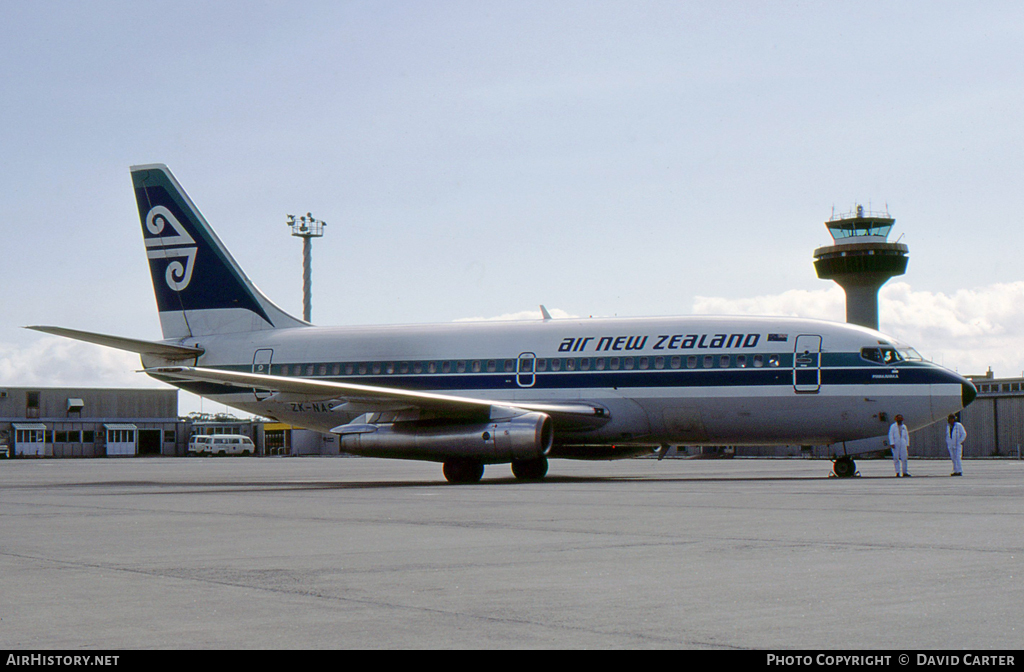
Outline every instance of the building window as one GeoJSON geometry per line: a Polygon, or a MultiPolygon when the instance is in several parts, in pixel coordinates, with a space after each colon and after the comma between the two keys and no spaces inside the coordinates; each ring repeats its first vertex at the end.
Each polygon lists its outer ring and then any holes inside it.
{"type": "Polygon", "coordinates": [[[26,418],[39,418],[40,395],[40,391],[26,391],[26,418]]]}

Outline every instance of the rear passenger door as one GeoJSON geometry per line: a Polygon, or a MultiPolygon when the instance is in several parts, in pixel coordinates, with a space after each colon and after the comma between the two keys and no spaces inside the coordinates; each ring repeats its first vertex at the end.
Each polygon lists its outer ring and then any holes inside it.
{"type": "MultiPolygon", "coordinates": [[[[257,349],[254,354],[252,372],[255,374],[270,375],[273,352],[273,349],[257,349]]],[[[269,397],[271,393],[265,390],[260,390],[254,389],[253,391],[257,401],[261,401],[269,397]]]]}

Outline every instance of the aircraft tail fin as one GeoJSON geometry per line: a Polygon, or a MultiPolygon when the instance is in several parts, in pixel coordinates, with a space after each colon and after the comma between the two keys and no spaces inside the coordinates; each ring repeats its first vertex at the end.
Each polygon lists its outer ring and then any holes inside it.
{"type": "Polygon", "coordinates": [[[276,306],[246,276],[167,167],[161,163],[130,167],[164,339],[171,339],[304,326],[308,323],[291,316],[276,306]]]}

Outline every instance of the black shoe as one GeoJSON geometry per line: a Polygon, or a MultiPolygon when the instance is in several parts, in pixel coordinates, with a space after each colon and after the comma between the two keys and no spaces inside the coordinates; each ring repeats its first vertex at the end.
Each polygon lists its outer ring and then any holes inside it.
{"type": "Polygon", "coordinates": [[[912,477],[912,475],[908,473],[904,474],[903,473],[903,477],[912,477]]]}

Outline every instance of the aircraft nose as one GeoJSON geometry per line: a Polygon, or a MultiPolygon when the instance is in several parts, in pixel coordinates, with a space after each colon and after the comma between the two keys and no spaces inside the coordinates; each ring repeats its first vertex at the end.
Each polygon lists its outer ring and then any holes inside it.
{"type": "Polygon", "coordinates": [[[977,394],[977,388],[970,382],[962,382],[962,405],[965,409],[976,398],[977,394]]]}

